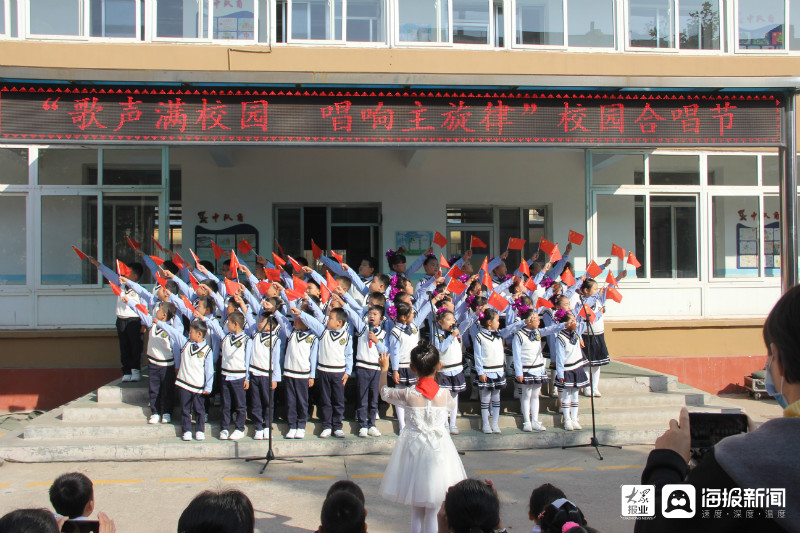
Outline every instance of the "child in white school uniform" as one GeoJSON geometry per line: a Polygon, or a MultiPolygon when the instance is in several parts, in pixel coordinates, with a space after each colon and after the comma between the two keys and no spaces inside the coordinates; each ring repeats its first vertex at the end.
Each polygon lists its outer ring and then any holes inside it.
{"type": "Polygon", "coordinates": [[[449,414],[449,419],[446,423],[451,434],[458,434],[457,420],[458,410],[458,399],[459,393],[466,389],[466,380],[464,375],[463,356],[463,345],[460,331],[456,324],[456,319],[453,311],[443,309],[437,313],[436,326],[432,331],[433,345],[439,351],[442,367],[438,374],[438,383],[441,388],[449,391],[453,399],[453,408],[449,414]]]}
{"type": "Polygon", "coordinates": [[[268,439],[270,434],[272,421],[274,417],[274,391],[281,380],[281,358],[282,348],[285,344],[285,333],[271,312],[263,311],[260,316],[258,323],[252,328],[251,336],[253,344],[253,349],[249,369],[249,386],[251,411],[254,421],[255,432],[254,440],[268,439]]]}
{"type": "Polygon", "coordinates": [[[579,406],[578,391],[590,383],[585,370],[586,362],[582,355],[579,325],[572,313],[560,309],[553,315],[557,323],[566,323],[566,328],[557,334],[552,355],[556,365],[556,386],[559,392],[564,429],[568,431],[583,429],[578,421],[578,412],[579,406]]]}

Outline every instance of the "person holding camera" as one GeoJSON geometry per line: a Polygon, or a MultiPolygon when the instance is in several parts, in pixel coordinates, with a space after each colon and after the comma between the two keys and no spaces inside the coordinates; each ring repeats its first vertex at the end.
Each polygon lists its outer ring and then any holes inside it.
{"type": "Polygon", "coordinates": [[[766,389],[784,410],[783,417],[767,421],[754,431],[724,438],[706,454],[694,468],[689,469],[691,441],[689,414],[686,408],[681,409],[679,420],[671,420],[669,429],[655,441],[655,449],[650,454],[641,478],[642,484],[655,485],[656,515],[653,520],[639,519],[634,527],[637,533],[662,531],[745,532],[800,531],[800,491],[796,482],[800,477],[800,456],[797,452],[797,444],[800,440],[800,325],[800,286],[795,286],[784,294],[769,314],[764,325],[763,334],[768,353],[766,368],[766,389]],[[694,513],[693,518],[664,518],[662,513],[661,490],[664,485],[689,483],[696,488],[696,497],[691,509],[694,513]],[[722,505],[705,514],[701,505],[702,497],[709,489],[739,496],[736,500],[722,498],[722,505]],[[785,489],[784,502],[762,497],[767,491],[756,489],[785,489]]]}

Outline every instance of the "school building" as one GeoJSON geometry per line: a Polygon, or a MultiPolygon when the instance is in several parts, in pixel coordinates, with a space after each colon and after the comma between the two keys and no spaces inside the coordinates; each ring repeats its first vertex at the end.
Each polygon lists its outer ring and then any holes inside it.
{"type": "MultiPolygon", "coordinates": [[[[0,0],[0,409],[49,408],[119,376],[113,294],[95,270],[72,251],[73,245],[107,263],[135,260],[126,236],[139,242],[147,254],[165,256],[155,245],[213,260],[210,241],[229,249],[245,238],[265,257],[280,243],[287,254],[311,256],[311,240],[355,265],[366,255],[378,257],[385,272],[384,250],[405,244],[411,262],[438,230],[450,240],[443,255],[463,253],[473,234],[489,245],[476,251],[475,263],[504,251],[510,237],[525,237],[524,257],[531,257],[543,236],[565,248],[569,229],[587,236],[572,252],[577,272],[610,256],[612,243],[633,252],[642,266],[630,266],[620,289],[624,301],[607,306],[607,337],[613,357],[677,375],[684,381],[713,392],[735,389],[745,374],[764,366],[761,324],[783,289],[797,280],[797,206],[795,93],[800,85],[800,0],[0,0]]],[[[513,250],[507,262],[513,271],[522,255],[513,250]]],[[[627,266],[614,256],[610,268],[616,273],[627,266]]]]}

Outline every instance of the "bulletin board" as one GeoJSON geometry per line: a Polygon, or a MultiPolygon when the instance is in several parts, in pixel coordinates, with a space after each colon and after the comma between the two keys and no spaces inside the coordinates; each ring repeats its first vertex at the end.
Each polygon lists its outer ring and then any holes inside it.
{"type": "Polygon", "coordinates": [[[781,266],[781,236],[780,225],[778,221],[765,225],[765,237],[764,241],[765,251],[765,268],[770,269],[774,268],[779,269],[781,266]]]}
{"type": "Polygon", "coordinates": [[[212,240],[227,253],[235,249],[237,257],[241,263],[247,264],[252,270],[255,266],[259,247],[259,234],[257,229],[249,224],[240,224],[217,230],[207,229],[200,226],[195,226],[195,245],[194,250],[201,261],[208,261],[214,265],[214,274],[221,274],[223,263],[230,258],[222,255],[218,261],[215,257],[211,244],[212,240]],[[247,254],[242,254],[236,246],[245,238],[254,249],[247,254]]]}
{"type": "MultiPolygon", "coordinates": [[[[742,269],[758,269],[759,245],[757,226],[756,228],[739,223],[737,226],[737,268],[742,269]]],[[[781,262],[780,224],[777,221],[764,225],[764,248],[765,268],[780,268],[781,262]]]]}

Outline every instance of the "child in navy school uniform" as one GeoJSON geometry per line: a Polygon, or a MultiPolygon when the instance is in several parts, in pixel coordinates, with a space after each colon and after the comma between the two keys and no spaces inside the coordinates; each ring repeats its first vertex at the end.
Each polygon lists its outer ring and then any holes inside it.
{"type": "Polygon", "coordinates": [[[437,313],[436,326],[432,332],[432,344],[439,351],[442,367],[437,374],[439,386],[444,389],[449,390],[454,402],[454,407],[449,414],[449,430],[451,434],[458,434],[457,422],[458,404],[459,393],[466,389],[466,380],[464,375],[463,356],[463,345],[460,331],[456,324],[456,318],[453,312],[447,309],[443,309],[437,313]]]}
{"type": "Polygon", "coordinates": [[[254,421],[255,431],[254,440],[268,439],[274,414],[274,391],[281,380],[281,356],[282,348],[285,342],[285,333],[271,313],[264,310],[260,316],[259,322],[255,324],[252,333],[253,350],[249,368],[249,387],[251,403],[251,411],[254,421]]]}
{"type": "Polygon", "coordinates": [[[161,328],[165,330],[176,344],[182,347],[175,357],[175,366],[177,370],[176,381],[182,413],[181,424],[183,434],[182,439],[187,442],[192,440],[192,415],[194,411],[196,432],[194,436],[195,440],[205,440],[205,397],[211,393],[214,375],[212,347],[205,341],[208,331],[207,323],[199,318],[191,321],[188,339],[179,331],[164,323],[159,323],[161,328]]]}

